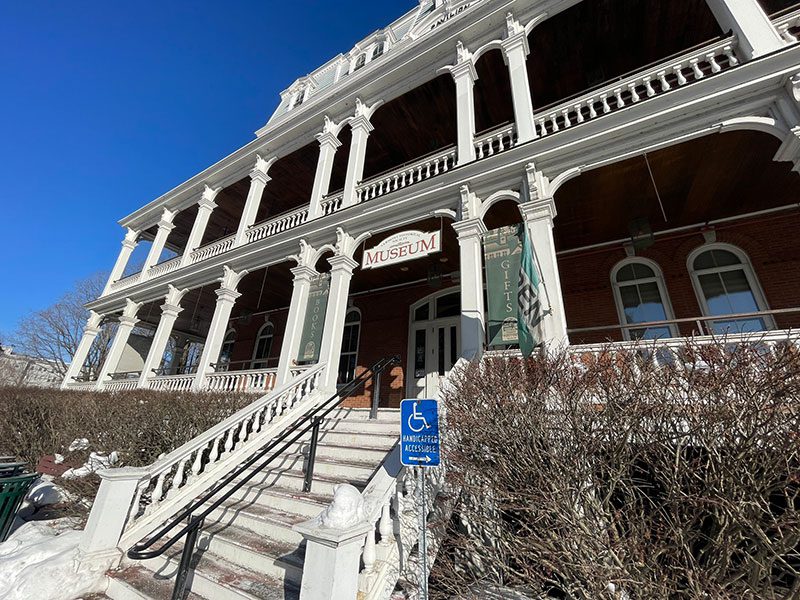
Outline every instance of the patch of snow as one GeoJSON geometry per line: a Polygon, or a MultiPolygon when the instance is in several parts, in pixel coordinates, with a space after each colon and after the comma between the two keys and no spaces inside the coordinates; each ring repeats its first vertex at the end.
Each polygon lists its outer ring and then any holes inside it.
{"type": "Polygon", "coordinates": [[[73,519],[58,519],[51,521],[29,522],[22,526],[5,542],[0,545],[0,600],[71,600],[82,595],[104,590],[106,565],[82,563],[78,562],[78,545],[83,532],[72,530],[76,523],[73,519]]]}
{"type": "Polygon", "coordinates": [[[67,470],[62,474],[62,478],[69,479],[84,477],[99,470],[110,468],[119,462],[119,457],[117,452],[113,452],[108,455],[102,453],[92,452],[86,462],[80,467],[67,470]]]}
{"type": "Polygon", "coordinates": [[[89,448],[89,442],[87,438],[80,438],[73,441],[68,448],[69,452],[73,452],[77,450],[84,450],[89,448]]]}
{"type": "Polygon", "coordinates": [[[71,495],[63,489],[55,484],[52,477],[48,475],[43,475],[33,484],[24,500],[36,508],[40,508],[47,505],[57,504],[71,499],[71,495]]]}
{"type": "Polygon", "coordinates": [[[57,464],[62,464],[64,461],[64,456],[60,454],[56,453],[54,456],[54,463],[57,464]]]}

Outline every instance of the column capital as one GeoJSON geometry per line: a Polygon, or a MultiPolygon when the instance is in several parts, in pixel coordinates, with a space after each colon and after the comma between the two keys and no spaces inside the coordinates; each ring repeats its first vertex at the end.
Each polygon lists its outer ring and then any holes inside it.
{"type": "Polygon", "coordinates": [[[225,265],[223,267],[223,276],[217,280],[221,282],[220,290],[227,290],[235,293],[237,288],[241,280],[250,271],[245,270],[238,272],[233,271],[229,266],[225,265]]]}
{"type": "Polygon", "coordinates": [[[212,188],[206,183],[204,185],[204,189],[201,195],[201,200],[205,200],[210,202],[214,201],[217,195],[222,189],[222,187],[212,188]]]}
{"type": "Polygon", "coordinates": [[[519,207],[520,212],[525,222],[528,223],[544,220],[548,221],[552,228],[554,218],[557,216],[557,212],[555,202],[552,197],[548,197],[539,199],[520,204],[519,207]]]}
{"type": "Polygon", "coordinates": [[[456,222],[451,224],[457,234],[459,242],[477,237],[479,240],[487,231],[487,227],[481,218],[472,218],[456,222]]]}
{"type": "Polygon", "coordinates": [[[374,127],[371,123],[368,117],[364,115],[357,115],[351,119],[350,124],[352,130],[355,131],[359,130],[363,131],[368,134],[374,130],[374,127]]]}
{"type": "Polygon", "coordinates": [[[241,293],[235,291],[224,287],[214,291],[218,299],[217,303],[226,302],[234,303],[241,295],[241,293]]]}
{"type": "Polygon", "coordinates": [[[331,131],[323,131],[322,133],[316,134],[316,138],[319,142],[321,148],[325,148],[338,149],[342,144],[336,135],[336,134],[331,131]]]}
{"type": "Polygon", "coordinates": [[[143,303],[138,303],[133,301],[129,298],[125,298],[126,305],[122,313],[123,317],[131,318],[135,318],[136,315],[141,307],[143,303]]]}
{"type": "Polygon", "coordinates": [[[318,274],[311,266],[301,265],[290,269],[291,274],[292,273],[295,283],[300,282],[309,282],[318,274]]]}
{"type": "Polygon", "coordinates": [[[131,228],[126,228],[126,233],[122,242],[123,247],[131,250],[135,249],[138,243],[138,237],[139,233],[131,228]]]}
{"type": "Polygon", "coordinates": [[[469,59],[451,66],[448,68],[455,81],[467,79],[471,84],[478,80],[478,75],[471,57],[469,59]]]}
{"type": "Polygon", "coordinates": [[[161,305],[162,317],[177,317],[184,309],[179,305],[166,303],[161,305]]]}
{"type": "Polygon", "coordinates": [[[250,172],[250,176],[252,180],[261,182],[265,184],[269,182],[272,179],[268,176],[268,172],[271,166],[277,161],[277,157],[273,157],[268,159],[263,158],[260,154],[256,154],[256,161],[254,167],[250,172]]]}
{"type": "Polygon", "coordinates": [[[173,211],[166,208],[163,210],[161,218],[158,224],[158,228],[163,228],[171,230],[174,227],[173,222],[174,218],[178,211],[173,211]]]}
{"type": "Polygon", "coordinates": [[[349,256],[343,254],[339,254],[327,259],[332,268],[332,272],[343,271],[343,272],[352,273],[354,269],[358,266],[358,262],[349,256]]]}
{"type": "Polygon", "coordinates": [[[119,327],[133,328],[139,321],[139,319],[135,317],[130,317],[123,315],[119,317],[119,327]]]}
{"type": "Polygon", "coordinates": [[[213,199],[209,199],[203,194],[197,203],[198,205],[198,210],[205,210],[211,212],[218,206],[213,199]]]}
{"type": "Polygon", "coordinates": [[[507,62],[508,55],[513,52],[521,49],[523,53],[523,57],[527,57],[529,55],[530,51],[528,40],[523,30],[522,32],[513,34],[501,41],[501,45],[503,52],[504,58],[507,62]]]}
{"type": "Polygon", "coordinates": [[[87,320],[86,330],[95,329],[99,332],[104,316],[93,311],[89,311],[89,316],[87,320]]]}

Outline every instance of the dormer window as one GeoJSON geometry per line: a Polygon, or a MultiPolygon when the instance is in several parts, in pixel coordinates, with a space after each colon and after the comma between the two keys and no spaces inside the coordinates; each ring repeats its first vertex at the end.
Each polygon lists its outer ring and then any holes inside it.
{"type": "Polygon", "coordinates": [[[375,47],[372,54],[372,60],[374,60],[380,56],[384,53],[384,44],[383,42],[379,42],[375,47]]]}
{"type": "Polygon", "coordinates": [[[366,54],[362,53],[357,59],[353,70],[357,70],[361,68],[365,65],[366,61],[366,54]]]}
{"type": "Polygon", "coordinates": [[[297,94],[293,107],[294,108],[295,108],[299,106],[303,103],[305,94],[303,90],[297,94]]]}

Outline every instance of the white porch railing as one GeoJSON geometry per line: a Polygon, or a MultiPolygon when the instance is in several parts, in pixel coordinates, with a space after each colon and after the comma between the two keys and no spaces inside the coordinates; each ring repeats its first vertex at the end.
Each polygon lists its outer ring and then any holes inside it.
{"type": "Polygon", "coordinates": [[[189,261],[190,264],[194,264],[208,259],[226,252],[233,247],[235,236],[232,235],[222,239],[201,247],[191,253],[189,261]]]}
{"type": "Polygon", "coordinates": [[[429,179],[454,168],[456,161],[456,151],[455,147],[449,147],[383,174],[365,181],[356,188],[357,202],[365,202],[421,181],[429,179]]]}
{"type": "MultiPolygon", "coordinates": [[[[119,548],[127,548],[142,539],[157,526],[171,518],[189,502],[212,486],[270,439],[312,406],[318,398],[316,394],[324,365],[317,365],[302,376],[264,396],[144,469],[144,475],[139,479],[133,498],[128,499],[130,510],[119,543],[119,548]]],[[[106,507],[96,503],[92,510],[103,511],[106,507]]],[[[97,498],[103,497],[102,488],[97,498]]]]}
{"type": "Polygon", "coordinates": [[[774,24],[783,39],[790,44],[800,41],[800,37],[797,31],[793,32],[790,30],[797,30],[800,26],[800,10],[795,10],[774,20],[774,24]]]}
{"type": "Polygon", "coordinates": [[[176,270],[180,267],[182,258],[180,255],[169,260],[151,267],[147,274],[148,279],[152,279],[169,273],[176,270]]]}
{"type": "Polygon", "coordinates": [[[165,375],[153,377],[148,380],[148,387],[153,390],[168,391],[190,391],[196,376],[193,374],[181,374],[179,375],[165,375]]]}
{"type": "Polygon", "coordinates": [[[739,64],[736,54],[737,42],[734,36],[696,50],[602,87],[582,96],[536,113],[534,119],[538,135],[543,137],[596,118],[688,84],[729,69],[739,64]]]}
{"type": "Polygon", "coordinates": [[[76,382],[72,382],[67,384],[67,388],[73,390],[90,390],[95,389],[97,385],[95,381],[78,381],[76,382]]]}
{"type": "Polygon", "coordinates": [[[221,372],[211,373],[206,376],[204,390],[209,391],[246,392],[260,392],[265,393],[273,389],[276,382],[277,372],[277,368],[261,369],[221,372]]]}
{"type": "Polygon", "coordinates": [[[325,198],[321,203],[321,215],[326,216],[338,211],[341,208],[343,200],[343,194],[344,193],[340,192],[333,196],[325,198]]]}
{"type": "Polygon", "coordinates": [[[141,278],[141,272],[139,272],[118,280],[118,281],[112,283],[109,287],[109,291],[115,291],[129,287],[137,283],[141,278]]]}
{"type": "Polygon", "coordinates": [[[136,389],[138,381],[137,379],[128,379],[126,380],[119,380],[106,382],[103,386],[103,390],[111,392],[120,391],[124,391],[136,389]]]}
{"type": "Polygon", "coordinates": [[[254,226],[246,232],[247,243],[254,242],[301,225],[307,221],[309,210],[307,205],[301,208],[290,212],[263,223],[254,226]]]}
{"type": "Polygon", "coordinates": [[[477,160],[488,157],[514,147],[517,142],[516,128],[515,124],[511,123],[499,127],[489,132],[476,136],[475,147],[477,160]]]}

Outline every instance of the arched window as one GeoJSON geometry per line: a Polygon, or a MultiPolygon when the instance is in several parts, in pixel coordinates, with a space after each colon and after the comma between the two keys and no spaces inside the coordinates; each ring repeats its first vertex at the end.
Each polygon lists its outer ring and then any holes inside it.
{"type": "Polygon", "coordinates": [[[360,312],[357,308],[351,308],[346,315],[339,368],[338,373],[338,383],[343,384],[351,381],[354,377],[357,364],[357,360],[360,332],[360,321],[361,317],[360,312]]]}
{"type": "MultiPolygon", "coordinates": [[[[744,253],[738,248],[725,244],[710,244],[700,247],[689,255],[688,265],[699,302],[704,316],[720,316],[759,312],[769,310],[749,261],[744,253]]],[[[738,333],[765,331],[773,328],[772,319],[766,316],[716,320],[709,322],[711,329],[715,334],[738,333]]]]}
{"type": "Polygon", "coordinates": [[[353,71],[357,70],[361,68],[365,65],[366,61],[366,55],[367,54],[363,53],[357,58],[353,71]]]}
{"type": "Polygon", "coordinates": [[[300,90],[295,97],[293,106],[292,107],[293,109],[298,107],[299,106],[304,102],[305,96],[305,90],[300,90]]]}
{"type": "Polygon", "coordinates": [[[218,359],[215,367],[216,371],[227,371],[230,363],[234,345],[236,340],[236,331],[232,329],[226,333],[218,359]]]}
{"type": "Polygon", "coordinates": [[[379,43],[375,45],[372,55],[372,60],[376,59],[384,53],[384,44],[383,42],[379,42],[379,43]]]}
{"type": "Polygon", "coordinates": [[[274,333],[274,325],[270,322],[262,326],[257,334],[251,366],[252,369],[263,369],[268,367],[268,359],[270,355],[274,333]]]}
{"type": "MultiPolygon", "coordinates": [[[[612,270],[612,281],[620,322],[624,325],[631,325],[669,320],[673,317],[661,271],[656,263],[642,259],[625,260],[612,270]]],[[[673,323],[636,328],[628,328],[624,330],[625,339],[653,339],[675,337],[678,333],[673,323]]]]}

